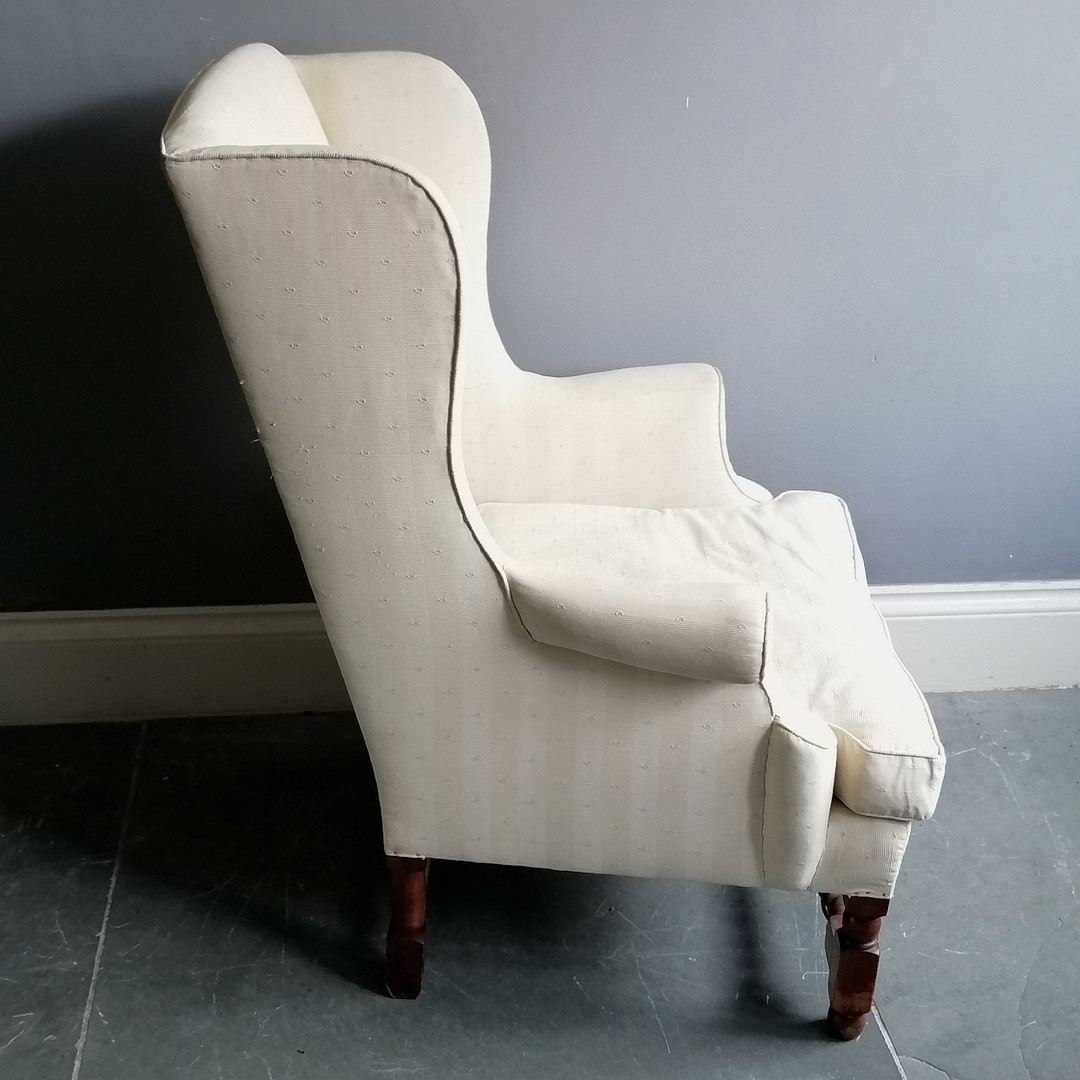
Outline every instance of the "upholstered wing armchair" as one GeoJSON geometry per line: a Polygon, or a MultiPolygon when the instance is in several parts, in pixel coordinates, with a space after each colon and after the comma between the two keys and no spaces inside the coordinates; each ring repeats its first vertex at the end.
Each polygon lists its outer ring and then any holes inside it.
{"type": "Polygon", "coordinates": [[[485,125],[470,91],[446,65],[425,56],[392,52],[286,57],[265,44],[242,47],[201,72],[178,101],[163,135],[164,160],[369,748],[378,784],[392,884],[388,987],[395,995],[416,996],[422,975],[426,860],[431,857],[818,891],[824,898],[831,972],[830,1026],[842,1038],[859,1034],[871,1005],[879,932],[913,821],[932,814],[944,770],[943,751],[922,695],[898,660],[870,598],[846,505],[832,495],[792,491],[776,497],[734,474],[725,451],[721,376],[709,365],[653,367],[554,379],[517,370],[504,351],[488,308],[485,265],[490,163],[485,125]]]}

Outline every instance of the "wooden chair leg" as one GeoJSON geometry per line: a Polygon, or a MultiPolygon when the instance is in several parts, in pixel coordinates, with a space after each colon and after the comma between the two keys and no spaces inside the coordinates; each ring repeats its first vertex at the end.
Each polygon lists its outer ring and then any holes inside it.
{"type": "Polygon", "coordinates": [[[390,997],[414,999],[420,994],[424,965],[424,941],[426,921],[426,884],[428,859],[397,856],[388,856],[391,887],[391,914],[386,943],[387,973],[387,989],[390,997]]]}
{"type": "Polygon", "coordinates": [[[881,922],[888,910],[889,900],[882,899],[821,894],[822,908],[827,920],[826,937],[826,953],[829,970],[829,1009],[827,1023],[830,1033],[843,1040],[853,1040],[863,1032],[872,1005],[879,960],[879,937],[881,922]]]}

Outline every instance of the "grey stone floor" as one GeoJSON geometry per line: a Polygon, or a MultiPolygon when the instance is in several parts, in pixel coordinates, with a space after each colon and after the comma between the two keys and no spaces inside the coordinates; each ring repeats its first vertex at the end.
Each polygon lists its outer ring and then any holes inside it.
{"type": "Polygon", "coordinates": [[[825,998],[820,916],[813,896],[437,862],[431,872],[428,971],[424,995],[416,1002],[390,1001],[380,990],[386,895],[376,799],[362,742],[351,718],[338,715],[0,729],[0,1075],[6,1080],[193,1078],[273,1080],[361,1077],[658,1077],[1008,1080],[1080,1078],[1080,919],[1075,884],[1080,878],[1080,690],[934,696],[933,704],[951,759],[938,816],[916,828],[884,935],[877,1018],[857,1044],[833,1044],[821,1030],[825,998]]]}

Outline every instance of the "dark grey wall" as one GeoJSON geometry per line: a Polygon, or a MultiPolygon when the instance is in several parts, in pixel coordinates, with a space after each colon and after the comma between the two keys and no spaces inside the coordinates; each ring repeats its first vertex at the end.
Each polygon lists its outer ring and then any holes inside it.
{"type": "Polygon", "coordinates": [[[10,610],[306,600],[306,584],[156,161],[156,134],[171,99],[200,64],[242,42],[263,39],[291,52],[403,47],[443,57],[473,86],[490,124],[495,162],[491,255],[493,304],[509,348],[521,365],[552,373],[688,359],[716,360],[729,381],[731,451],[741,471],[775,488],[820,487],[841,492],[851,503],[874,582],[1080,578],[1080,5],[1022,0],[807,2],[552,0],[309,0],[293,3],[38,0],[0,8],[0,214],[4,270],[0,317],[3,518],[0,522],[0,607],[10,610]]]}

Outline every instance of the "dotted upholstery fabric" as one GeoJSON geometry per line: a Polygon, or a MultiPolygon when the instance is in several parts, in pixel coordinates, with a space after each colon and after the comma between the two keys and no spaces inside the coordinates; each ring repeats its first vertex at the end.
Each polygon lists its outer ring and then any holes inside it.
{"type": "MultiPolygon", "coordinates": [[[[549,575],[568,535],[528,550],[520,529],[530,513],[556,525],[564,512],[601,521],[600,503],[638,513],[663,505],[663,481],[682,507],[702,507],[701,522],[721,530],[717,511],[753,514],[761,490],[733,475],[722,443],[722,387],[714,370],[701,364],[557,381],[521,373],[506,358],[487,307],[485,270],[488,160],[482,117],[465,85],[437,60],[400,53],[294,58],[266,94],[303,97],[316,112],[327,143],[293,144],[250,120],[250,95],[222,91],[265,62],[267,46],[249,46],[231,53],[192,84],[162,138],[166,171],[178,200],[371,754],[390,853],[723,882],[889,895],[909,824],[854,814],[835,784],[843,734],[795,693],[778,708],[768,678],[771,616],[736,614],[740,645],[766,657],[756,676],[747,655],[728,657],[739,680],[693,678],[533,639],[513,595],[549,575]],[[180,119],[203,132],[201,147],[171,138],[180,119]]],[[[649,565],[656,551],[613,559],[583,537],[573,570],[592,574],[599,560],[624,579],[636,556],[649,565]]],[[[768,575],[740,579],[739,603],[770,595],[768,575]]],[[[849,578],[853,547],[844,541],[849,578]]]]}
{"type": "MultiPolygon", "coordinates": [[[[835,792],[848,807],[861,814],[909,820],[930,817],[936,804],[943,771],[943,751],[924,699],[895,655],[884,623],[871,601],[846,506],[835,496],[812,492],[787,492],[770,501],[724,508],[650,509],[570,504],[487,503],[480,509],[497,543],[510,558],[540,573],[582,581],[627,579],[654,587],[650,611],[656,631],[632,632],[608,604],[606,636],[617,641],[632,637],[640,665],[671,671],[669,642],[658,630],[684,618],[699,630],[694,643],[680,641],[680,653],[710,649],[729,636],[724,602],[712,600],[711,589],[726,595],[739,588],[767,598],[768,616],[759,645],[760,677],[777,713],[808,712],[827,721],[840,741],[835,792]],[[693,610],[707,595],[714,625],[709,628],[693,610]]],[[[596,651],[592,642],[573,643],[584,651],[596,651]]],[[[740,626],[750,624],[751,614],[744,614],[740,626]]]]}

